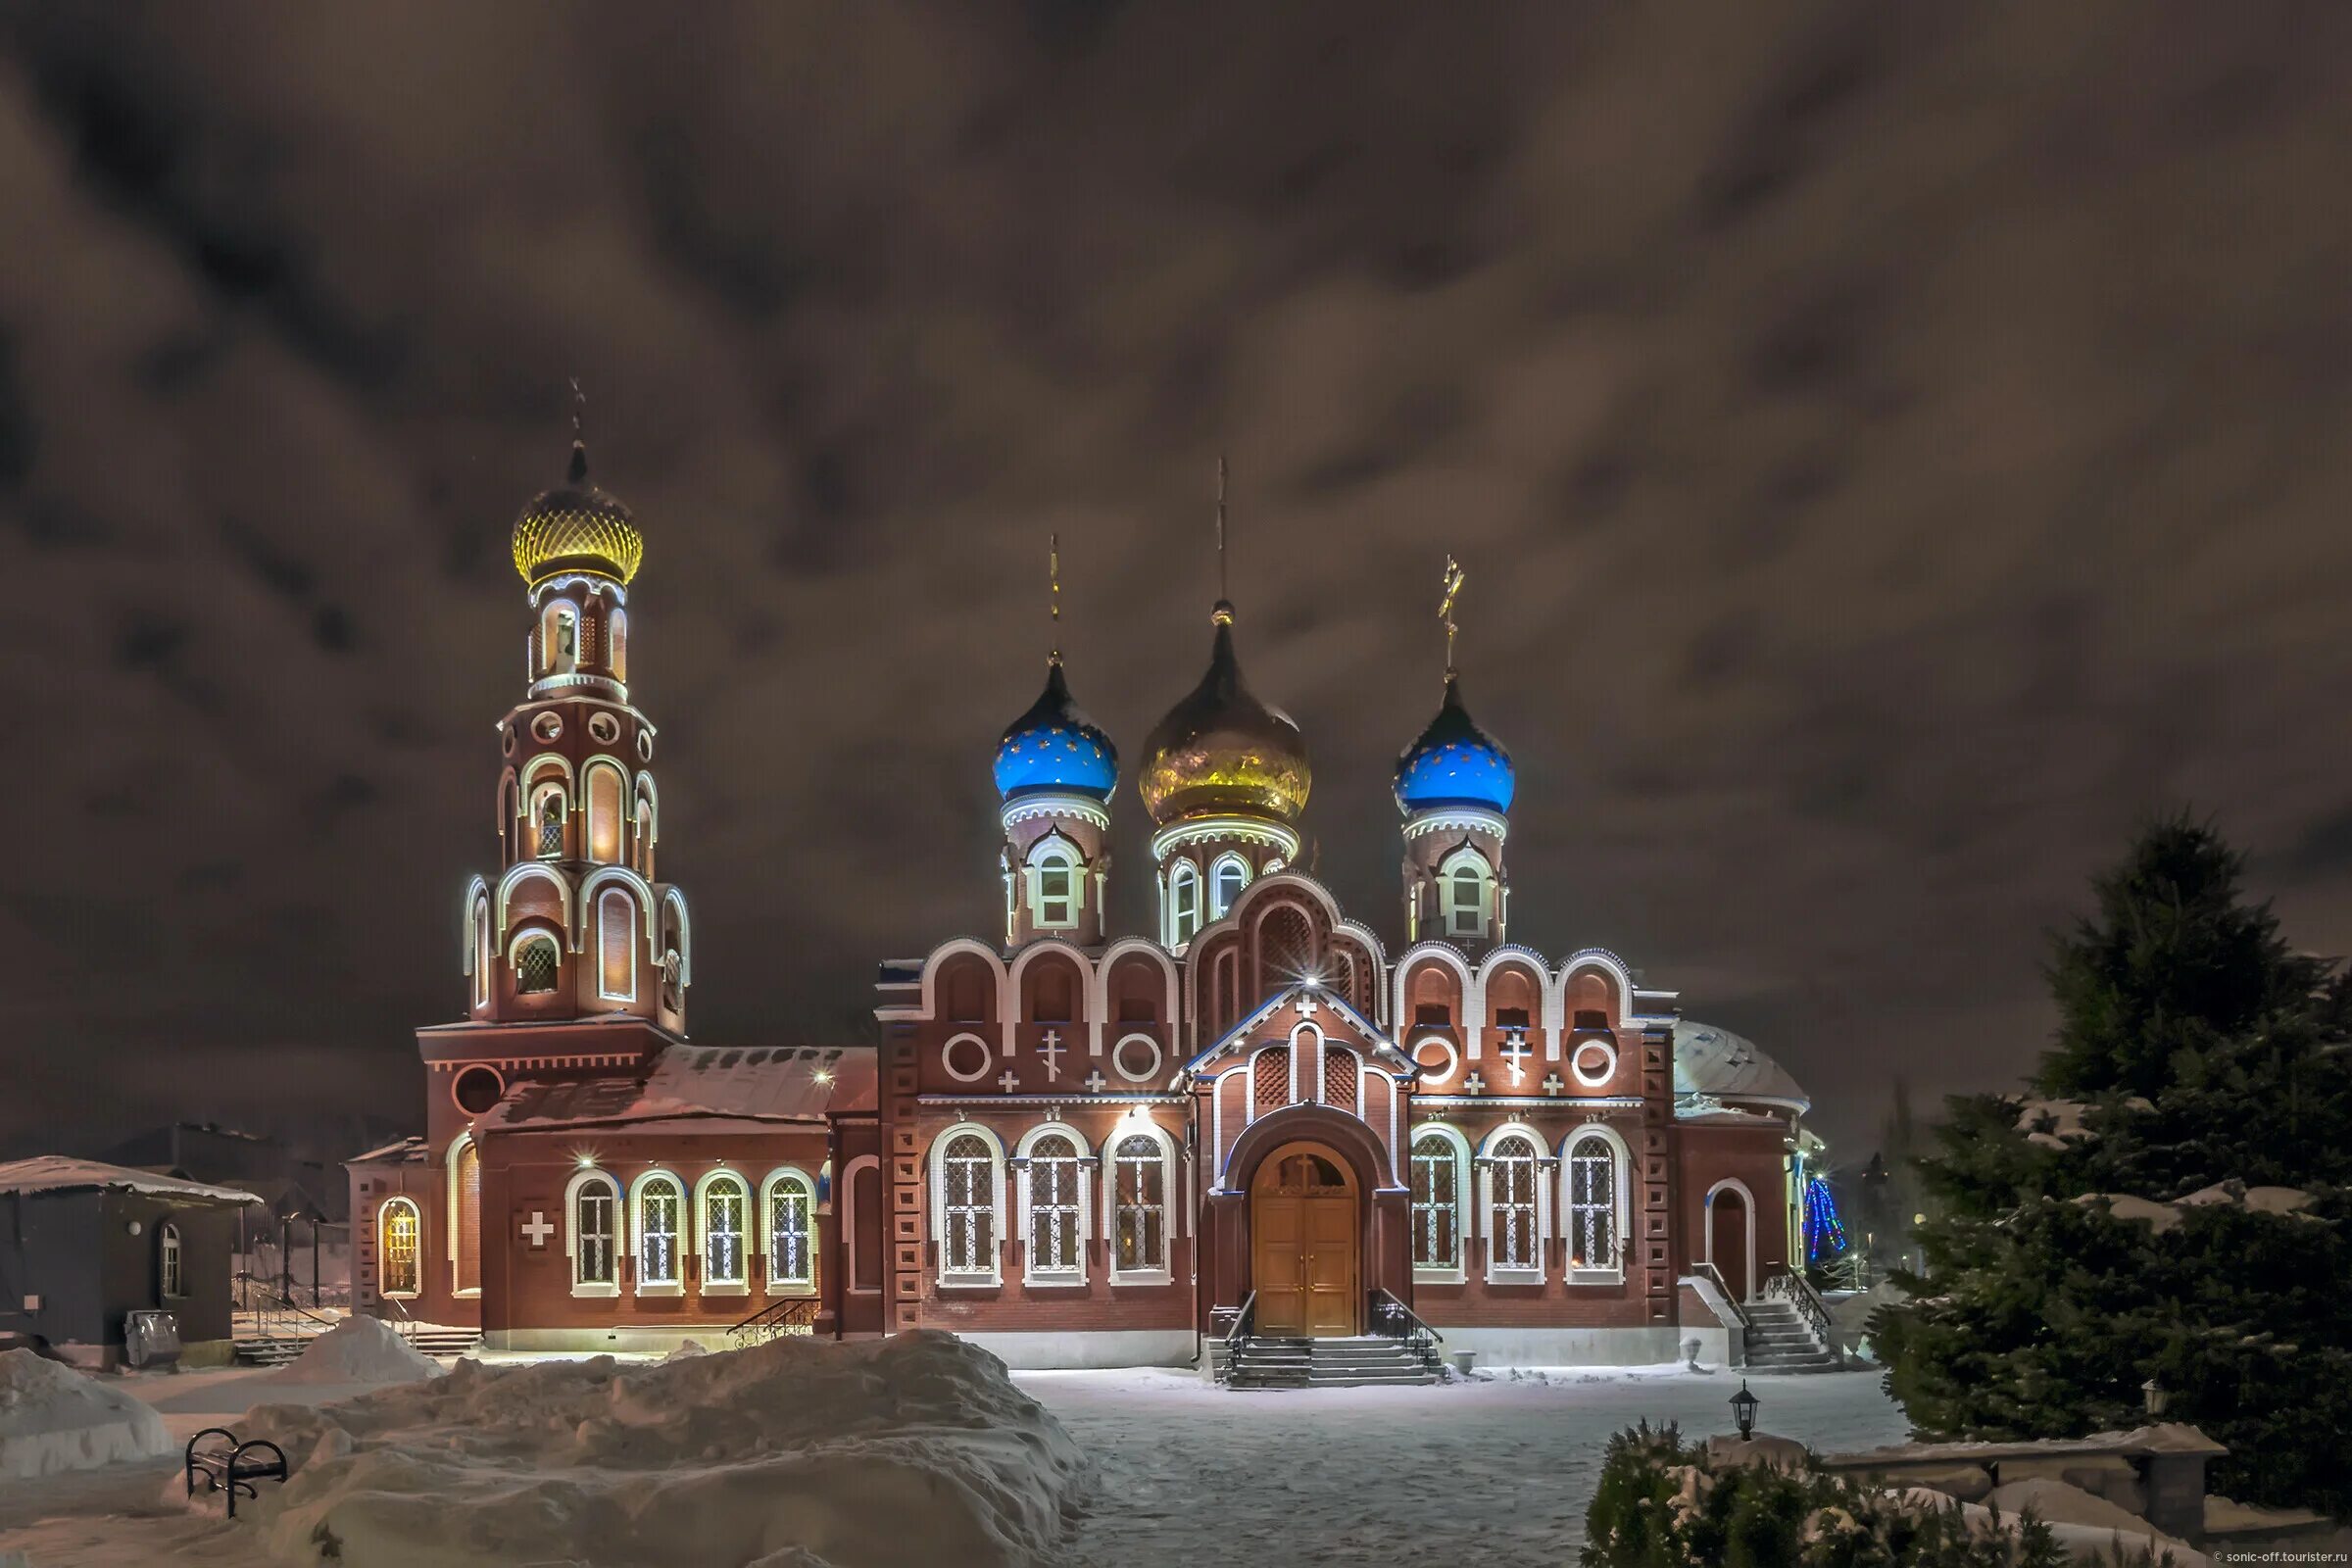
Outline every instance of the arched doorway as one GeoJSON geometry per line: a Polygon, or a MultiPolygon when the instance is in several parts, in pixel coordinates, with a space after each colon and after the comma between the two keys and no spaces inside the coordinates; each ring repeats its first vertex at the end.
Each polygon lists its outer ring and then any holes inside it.
{"type": "Polygon", "coordinates": [[[1754,1233],[1752,1205],[1745,1188],[1735,1180],[1719,1182],[1707,1195],[1707,1256],[1721,1275],[1735,1300],[1745,1301],[1752,1293],[1754,1233]]]}
{"type": "Polygon", "coordinates": [[[1357,1185],[1347,1161],[1324,1145],[1296,1142],[1277,1149],[1262,1161],[1251,1184],[1250,1220],[1252,1282],[1256,1295],[1253,1332],[1269,1336],[1322,1337],[1354,1335],[1358,1325],[1360,1217],[1357,1185]]]}

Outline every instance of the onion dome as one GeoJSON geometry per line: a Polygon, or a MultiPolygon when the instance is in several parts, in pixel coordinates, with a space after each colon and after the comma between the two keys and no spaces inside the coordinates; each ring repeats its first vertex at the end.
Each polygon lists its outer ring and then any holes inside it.
{"type": "Polygon", "coordinates": [[[1441,710],[1419,738],[1398,757],[1394,793],[1400,808],[1408,813],[1436,807],[1473,807],[1507,814],[1515,792],[1515,776],[1508,751],[1474,722],[1461,700],[1458,677],[1448,674],[1441,710]]]}
{"type": "Polygon", "coordinates": [[[994,761],[995,783],[1004,798],[1041,791],[1069,792],[1107,802],[1117,783],[1117,754],[1109,738],[1073,703],[1059,661],[1051,662],[1046,686],[1038,700],[1004,731],[994,761]]]}
{"type": "Polygon", "coordinates": [[[1162,718],[1148,738],[1139,790],[1155,824],[1163,825],[1178,818],[1229,814],[1294,821],[1305,805],[1311,782],[1309,760],[1299,728],[1287,714],[1261,702],[1245,687],[1233,646],[1232,606],[1220,600],[1214,613],[1215,632],[1210,664],[1200,684],[1162,718]]]}
{"type": "Polygon", "coordinates": [[[513,557],[516,569],[529,585],[565,572],[587,572],[628,583],[642,563],[643,538],[627,506],[589,482],[585,444],[575,441],[565,485],[541,493],[519,515],[513,530],[513,557]]]}

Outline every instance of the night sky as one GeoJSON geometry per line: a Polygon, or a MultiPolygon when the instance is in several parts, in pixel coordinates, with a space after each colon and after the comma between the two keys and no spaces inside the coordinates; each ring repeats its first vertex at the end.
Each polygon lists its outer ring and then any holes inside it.
{"type": "Polygon", "coordinates": [[[1242,660],[1255,689],[1300,721],[1317,763],[1306,824],[1341,900],[1400,944],[1392,763],[1440,697],[1439,564],[1464,564],[1461,656],[1471,710],[1517,754],[1512,935],[1551,953],[1609,946],[1701,1017],[1749,1033],[1810,1085],[1838,1158],[1865,1156],[1897,1075],[1920,1097],[2007,1082],[2046,1039],[2040,944],[2142,812],[2190,802],[2244,845],[2302,945],[2352,949],[2352,7],[1596,6],[941,4],[0,8],[0,648],[7,698],[0,1146],[17,1151],[196,1113],[266,1125],[421,1114],[411,1028],[460,1013],[460,892],[494,857],[495,719],[521,695],[526,608],[505,551],[514,514],[563,469],[568,376],[584,381],[597,478],[636,509],[649,548],[633,596],[633,696],[662,729],[662,866],[694,903],[696,1038],[725,1044],[863,1038],[874,963],[997,921],[992,743],[1043,679],[1046,535],[1061,533],[1071,684],[1126,752],[1114,876],[1127,926],[1147,919],[1150,869],[1132,778],[1145,732],[1205,662],[1216,454],[1230,453],[1242,660]]]}

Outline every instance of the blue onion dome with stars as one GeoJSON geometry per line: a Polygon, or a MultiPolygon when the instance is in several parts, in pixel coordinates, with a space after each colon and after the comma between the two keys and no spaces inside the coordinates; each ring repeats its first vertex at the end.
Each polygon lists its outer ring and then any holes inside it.
{"type": "Polygon", "coordinates": [[[1051,662],[1046,686],[1036,703],[1005,729],[993,762],[995,783],[1004,798],[1043,791],[1065,792],[1107,803],[1117,783],[1117,754],[1109,738],[1073,703],[1060,662],[1051,662]]]}
{"type": "Polygon", "coordinates": [[[1477,725],[1462,703],[1458,677],[1449,674],[1440,711],[1416,741],[1399,756],[1394,792],[1400,808],[1407,813],[1438,807],[1472,807],[1506,814],[1515,794],[1515,773],[1507,749],[1477,725]]]}

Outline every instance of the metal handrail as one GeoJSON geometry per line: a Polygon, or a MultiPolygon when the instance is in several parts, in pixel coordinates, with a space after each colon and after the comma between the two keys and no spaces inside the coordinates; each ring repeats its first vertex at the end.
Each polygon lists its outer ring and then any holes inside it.
{"type": "Polygon", "coordinates": [[[727,1329],[728,1338],[738,1347],[764,1343],[779,1337],[812,1335],[820,1302],[817,1297],[795,1297],[778,1299],[727,1329]]]}
{"type": "MultiPolygon", "coordinates": [[[[1421,1336],[1425,1336],[1432,1344],[1444,1344],[1444,1336],[1424,1320],[1406,1303],[1386,1288],[1376,1288],[1371,1293],[1376,1306],[1384,1298],[1388,1305],[1380,1310],[1380,1315],[1391,1318],[1400,1316],[1410,1321],[1421,1336]]],[[[1410,1333],[1396,1337],[1409,1339],[1416,1337],[1410,1333]]]]}
{"type": "Polygon", "coordinates": [[[1248,1337],[1248,1329],[1253,1314],[1256,1293],[1253,1289],[1248,1295],[1235,1316],[1233,1323],[1223,1338],[1229,1351],[1237,1348],[1248,1337]]]}
{"type": "Polygon", "coordinates": [[[1798,1314],[1823,1348],[1834,1353],[1842,1364],[1844,1357],[1838,1330],[1824,1301],[1799,1272],[1791,1269],[1775,1275],[1766,1281],[1762,1294],[1769,1299],[1786,1299],[1798,1314]]]}
{"type": "Polygon", "coordinates": [[[1727,1279],[1711,1260],[1697,1260],[1692,1263],[1692,1272],[1710,1279],[1730,1305],[1743,1330],[1752,1329],[1752,1324],[1740,1299],[1730,1289],[1727,1279]]]}

